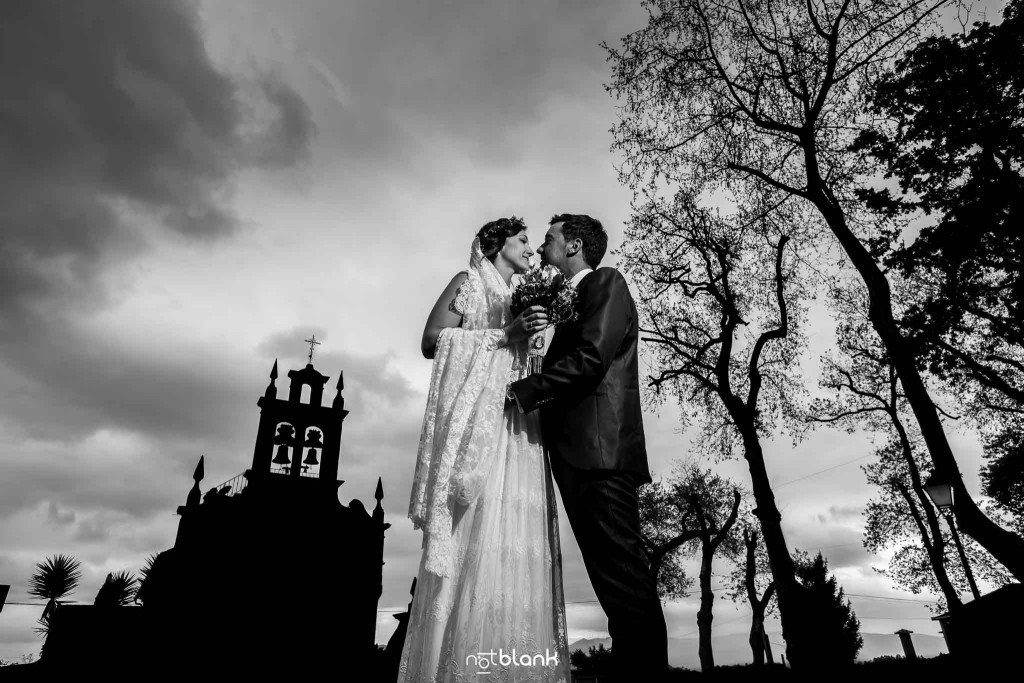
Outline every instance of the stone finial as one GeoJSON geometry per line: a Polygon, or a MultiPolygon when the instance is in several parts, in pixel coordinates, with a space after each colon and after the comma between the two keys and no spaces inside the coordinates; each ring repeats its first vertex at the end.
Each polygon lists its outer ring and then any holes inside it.
{"type": "Polygon", "coordinates": [[[270,375],[270,381],[265,391],[265,397],[272,398],[276,397],[277,389],[275,382],[278,376],[278,361],[276,358],[270,375]]]}
{"type": "Polygon", "coordinates": [[[193,475],[194,484],[187,496],[186,507],[191,508],[197,507],[200,503],[201,499],[200,483],[205,475],[205,466],[204,468],[205,455],[201,455],[193,475]]]}

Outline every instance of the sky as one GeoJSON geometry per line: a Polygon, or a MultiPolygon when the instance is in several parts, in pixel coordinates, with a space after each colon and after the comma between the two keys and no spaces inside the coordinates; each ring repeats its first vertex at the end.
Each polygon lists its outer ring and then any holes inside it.
{"type": "MultiPolygon", "coordinates": [[[[618,182],[610,129],[617,115],[603,41],[611,44],[647,22],[639,3],[614,0],[537,1],[247,0],[66,2],[18,0],[0,4],[0,237],[0,583],[12,584],[9,603],[28,602],[26,583],[37,561],[60,552],[81,558],[85,576],[73,599],[90,603],[108,571],[139,570],[148,555],[170,547],[196,462],[205,454],[205,490],[249,467],[261,396],[275,358],[284,374],[307,363],[305,338],[316,334],[315,367],[333,379],[344,370],[347,415],[342,443],[339,498],[372,504],[377,477],[383,480],[387,530],[376,641],[385,644],[407,602],[422,546],[406,514],[430,364],[418,350],[425,316],[453,274],[466,266],[473,234],[484,222],[519,214],[538,245],[553,213],[588,213],[605,223],[613,250],[620,245],[632,195],[618,182]]],[[[823,552],[851,600],[865,632],[939,634],[927,608],[933,596],[900,592],[874,570],[886,561],[862,548],[863,507],[872,494],[859,467],[872,452],[867,436],[822,430],[797,445],[784,436],[767,443],[766,455],[790,548],[823,552]]],[[[560,519],[569,640],[606,637],[607,628],[568,525],[560,519]]],[[[675,459],[694,456],[693,434],[681,429],[675,405],[645,411],[651,468],[667,475],[675,459]]],[[[8,604],[0,615],[0,660],[38,653],[38,606],[8,604]]],[[[665,604],[670,637],[690,636],[696,629],[697,596],[665,604]]],[[[831,320],[822,306],[811,306],[809,371],[832,342],[831,320]]],[[[969,488],[977,493],[978,445],[969,432],[951,434],[969,488]]],[[[747,632],[749,609],[716,600],[716,635],[747,632]]],[[[747,485],[743,462],[709,463],[747,485]]]]}

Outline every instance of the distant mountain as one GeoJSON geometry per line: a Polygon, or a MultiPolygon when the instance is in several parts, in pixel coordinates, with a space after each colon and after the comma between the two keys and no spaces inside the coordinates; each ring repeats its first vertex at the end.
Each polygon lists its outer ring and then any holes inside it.
{"type": "MultiPolygon", "coordinates": [[[[729,634],[713,637],[713,648],[716,665],[743,664],[753,661],[747,634],[729,634]]],[[[883,655],[903,656],[903,650],[898,636],[894,634],[862,633],[864,643],[858,657],[858,661],[867,661],[883,655]]],[[[700,669],[697,637],[669,639],[669,663],[673,666],[696,670],[700,669]]],[[[943,638],[924,634],[912,634],[912,639],[917,655],[921,657],[932,657],[948,652],[943,638]]],[[[611,638],[578,639],[569,645],[569,653],[579,649],[584,651],[602,644],[608,649],[611,645],[611,638]]],[[[785,651],[783,646],[774,643],[783,643],[780,632],[769,632],[769,638],[773,643],[773,654],[778,663],[785,651]]]]}
{"type": "Polygon", "coordinates": [[[611,643],[611,637],[606,638],[594,639],[582,639],[575,641],[569,645],[568,649],[570,654],[576,650],[581,650],[586,653],[590,647],[597,647],[603,644],[605,648],[609,648],[611,643]]]}

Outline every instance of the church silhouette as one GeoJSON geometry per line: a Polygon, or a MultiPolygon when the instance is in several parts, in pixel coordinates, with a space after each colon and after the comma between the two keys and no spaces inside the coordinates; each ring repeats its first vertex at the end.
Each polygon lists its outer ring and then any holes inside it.
{"type": "Polygon", "coordinates": [[[52,624],[39,664],[81,672],[88,662],[97,673],[138,665],[137,676],[147,672],[224,675],[317,672],[343,676],[360,671],[362,680],[377,678],[369,670],[382,661],[375,640],[377,606],[382,590],[383,552],[385,530],[382,482],[378,479],[372,513],[356,498],[345,505],[340,502],[338,474],[343,424],[347,415],[340,372],[331,406],[322,406],[324,388],[330,378],[315,369],[311,361],[302,370],[290,370],[287,398],[278,398],[278,365],[275,361],[268,386],[257,404],[261,411],[251,466],[238,476],[201,494],[206,459],[200,457],[185,504],[177,508],[180,519],[174,546],[155,556],[137,597],[141,605],[104,613],[93,606],[63,605],[52,624]]]}

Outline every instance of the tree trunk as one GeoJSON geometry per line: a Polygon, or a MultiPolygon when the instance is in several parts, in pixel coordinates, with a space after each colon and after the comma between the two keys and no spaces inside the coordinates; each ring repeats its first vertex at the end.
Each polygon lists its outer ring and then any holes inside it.
{"type": "Polygon", "coordinates": [[[1000,527],[981,511],[967,490],[933,402],[918,371],[913,353],[897,327],[892,312],[891,291],[888,281],[869,252],[847,225],[843,212],[820,177],[812,139],[803,141],[806,162],[809,198],[821,214],[862,278],[869,295],[868,317],[883,343],[903,387],[906,398],[912,409],[938,474],[954,487],[954,511],[961,530],[972,537],[1011,572],[1018,581],[1024,581],[1024,538],[1000,527]]]}
{"type": "Polygon", "coordinates": [[[963,603],[952,584],[945,569],[945,543],[937,515],[927,499],[908,436],[897,413],[893,411],[892,418],[901,442],[901,449],[911,480],[911,487],[924,513],[925,519],[921,520],[914,500],[904,486],[900,483],[900,490],[906,501],[917,524],[925,547],[932,565],[933,572],[940,587],[944,594],[951,609],[958,607],[963,603]]]}
{"type": "Polygon", "coordinates": [[[932,566],[933,573],[946,599],[948,608],[954,609],[962,605],[961,597],[953,585],[946,571],[945,564],[944,540],[941,535],[941,530],[935,529],[931,544],[926,541],[926,546],[932,566]]]}
{"type": "Polygon", "coordinates": [[[765,635],[763,630],[764,614],[755,608],[753,613],[749,638],[749,642],[752,652],[754,666],[761,666],[765,664],[765,635]]]}
{"type": "Polygon", "coordinates": [[[793,561],[787,546],[781,524],[781,514],[777,507],[766,470],[762,448],[752,424],[742,428],[744,442],[744,456],[748,463],[756,506],[754,514],[758,518],[776,589],[782,629],[791,666],[799,667],[801,663],[800,645],[803,629],[808,628],[801,619],[802,603],[802,588],[796,579],[793,561]]]}
{"type": "Polygon", "coordinates": [[[699,656],[702,672],[711,672],[715,667],[711,637],[712,631],[714,593],[711,589],[711,570],[713,554],[715,549],[706,537],[702,542],[702,554],[699,581],[701,592],[700,608],[697,615],[699,638],[699,656]]]}
{"type": "Polygon", "coordinates": [[[744,581],[748,599],[752,612],[752,619],[749,640],[753,655],[753,663],[757,666],[764,665],[766,653],[768,662],[772,663],[771,649],[764,630],[764,616],[775,590],[774,584],[769,585],[763,596],[758,596],[756,584],[758,533],[744,529],[743,538],[746,549],[744,581]]]}
{"type": "Polygon", "coordinates": [[[763,643],[766,660],[768,664],[774,664],[774,661],[771,647],[771,643],[764,629],[763,624],[763,619],[762,617],[761,631],[761,635],[763,639],[763,643]]]}
{"type": "MultiPolygon", "coordinates": [[[[924,546],[929,557],[933,572],[951,610],[962,605],[959,595],[951,583],[945,568],[944,540],[934,514],[929,507],[923,507],[927,517],[927,523],[922,519],[913,499],[905,484],[898,482],[897,487],[908,506],[917,526],[924,546]]],[[[922,498],[924,494],[920,489],[920,483],[916,476],[916,466],[911,463],[911,473],[914,478],[915,493],[922,498]]],[[[927,506],[927,503],[922,502],[922,506],[927,506]]]]}

